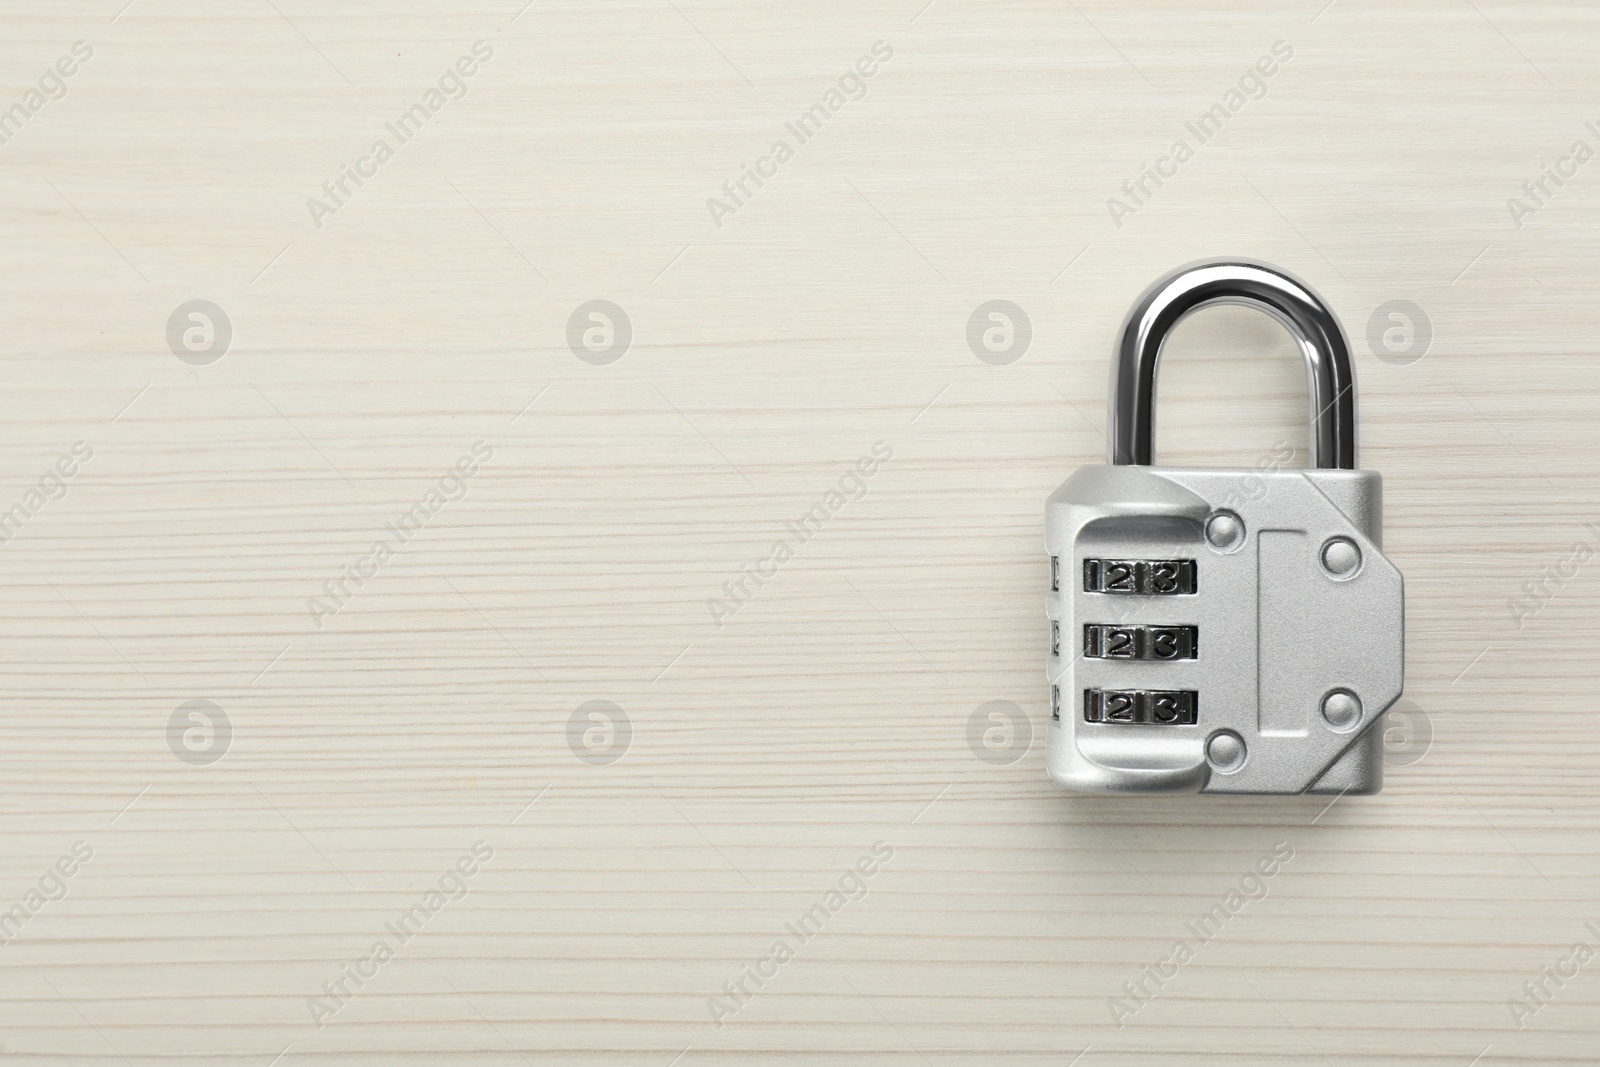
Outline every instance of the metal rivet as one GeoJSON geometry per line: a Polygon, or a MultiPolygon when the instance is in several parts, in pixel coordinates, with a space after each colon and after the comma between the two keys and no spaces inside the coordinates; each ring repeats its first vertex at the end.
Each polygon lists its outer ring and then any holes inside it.
{"type": "Polygon", "coordinates": [[[1230,512],[1220,511],[1213,514],[1207,521],[1205,527],[1205,535],[1208,542],[1215,549],[1222,552],[1230,552],[1241,546],[1245,538],[1245,528],[1241,518],[1230,512]]]}
{"type": "Polygon", "coordinates": [[[1361,554],[1359,548],[1350,539],[1338,537],[1327,542],[1322,551],[1322,564],[1331,576],[1337,579],[1352,577],[1361,565],[1361,554]]]}
{"type": "Polygon", "coordinates": [[[1352,728],[1360,721],[1362,714],[1362,704],[1354,694],[1344,690],[1336,690],[1328,695],[1323,702],[1322,715],[1329,725],[1336,731],[1343,732],[1352,728]]]}
{"type": "Polygon", "coordinates": [[[1247,750],[1242,739],[1236,734],[1229,731],[1222,731],[1212,736],[1207,746],[1207,758],[1216,770],[1227,773],[1236,770],[1244,764],[1247,750]]]}

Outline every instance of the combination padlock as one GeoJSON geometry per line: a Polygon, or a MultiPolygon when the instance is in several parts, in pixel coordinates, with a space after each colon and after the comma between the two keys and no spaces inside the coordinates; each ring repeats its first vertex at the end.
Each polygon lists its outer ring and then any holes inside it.
{"type": "Polygon", "coordinates": [[[1112,370],[1107,465],[1083,466],[1047,500],[1045,541],[1050,565],[1047,769],[1056,784],[1085,792],[1376,793],[1382,785],[1382,717],[1403,689],[1403,579],[1382,551],[1381,474],[1356,469],[1356,397],[1350,354],[1340,324],[1311,287],[1276,267],[1243,259],[1221,259],[1183,267],[1158,280],[1135,302],[1123,326],[1112,370]],[[1265,310],[1288,329],[1306,361],[1310,390],[1312,469],[1218,469],[1155,467],[1152,450],[1156,374],[1163,343],[1180,320],[1198,309],[1223,302],[1265,310]]]}

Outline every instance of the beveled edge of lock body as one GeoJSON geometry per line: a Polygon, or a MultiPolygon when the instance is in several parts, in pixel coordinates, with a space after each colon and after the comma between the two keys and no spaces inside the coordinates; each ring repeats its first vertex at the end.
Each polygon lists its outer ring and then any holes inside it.
{"type": "MultiPolygon", "coordinates": [[[[1080,467],[1047,501],[1046,550],[1067,562],[1062,573],[1078,581],[1072,549],[1083,527],[1120,516],[1192,523],[1197,532],[1215,508],[1204,497],[1171,479],[1175,476],[1268,477],[1278,481],[1306,480],[1347,523],[1369,558],[1366,564],[1392,572],[1400,612],[1395,640],[1398,651],[1396,688],[1392,696],[1365,716],[1366,721],[1330,759],[1317,758],[1291,788],[1227,788],[1223,783],[1243,781],[1230,774],[1215,773],[1206,755],[1206,739],[1214,734],[1216,723],[1203,733],[1142,734],[1135,753],[1106,731],[1079,731],[1076,693],[1063,694],[1062,707],[1068,719],[1047,723],[1046,771],[1056,785],[1084,793],[1196,793],[1247,795],[1343,794],[1370,795],[1382,790],[1382,717],[1403,692],[1404,656],[1403,576],[1381,552],[1382,479],[1376,471],[1293,470],[1269,472],[1207,468],[1159,468],[1124,465],[1080,467]],[[1069,508],[1060,522],[1052,521],[1060,504],[1069,508]]],[[[1076,594],[1064,584],[1048,596],[1058,598],[1076,594]]],[[[1058,600],[1052,618],[1070,617],[1058,600]]],[[[1068,665],[1050,680],[1076,675],[1068,665]]],[[[1250,749],[1260,735],[1245,727],[1250,749]]],[[[1174,727],[1131,727],[1143,730],[1182,730],[1174,727]]],[[[1208,707],[1202,696],[1201,715],[1208,707]]]]}
{"type": "Polygon", "coordinates": [[[1215,304],[1238,304],[1269,313],[1287,329],[1306,361],[1313,467],[1324,469],[1357,469],[1355,376],[1345,333],[1333,312],[1310,285],[1284,269],[1247,257],[1220,257],[1187,264],[1165,274],[1150,285],[1132,305],[1122,325],[1112,363],[1108,424],[1108,463],[1114,465],[1152,465],[1154,461],[1154,420],[1158,365],[1168,335],[1188,315],[1215,304]]]}

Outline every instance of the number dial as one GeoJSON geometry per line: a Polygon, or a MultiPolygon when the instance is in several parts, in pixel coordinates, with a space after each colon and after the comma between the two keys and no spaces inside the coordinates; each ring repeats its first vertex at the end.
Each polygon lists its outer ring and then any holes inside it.
{"type": "Polygon", "coordinates": [[[1187,595],[1197,593],[1197,568],[1194,560],[1126,560],[1084,559],[1084,592],[1130,595],[1187,595]]]}
{"type": "Polygon", "coordinates": [[[1192,660],[1198,658],[1198,628],[1194,626],[1165,626],[1085,624],[1083,654],[1086,658],[1161,661],[1192,660]]]}
{"type": "Polygon", "coordinates": [[[1104,723],[1164,725],[1193,725],[1197,723],[1198,693],[1191,690],[1169,691],[1084,689],[1084,718],[1087,722],[1104,723]]]}

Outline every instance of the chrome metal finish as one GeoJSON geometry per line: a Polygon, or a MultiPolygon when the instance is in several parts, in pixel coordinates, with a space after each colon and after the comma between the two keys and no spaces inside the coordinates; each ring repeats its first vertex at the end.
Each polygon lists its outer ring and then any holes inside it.
{"type": "Polygon", "coordinates": [[[1229,731],[1223,731],[1212,737],[1207,748],[1207,758],[1211,765],[1223,773],[1228,773],[1236,770],[1243,765],[1246,755],[1246,748],[1241,738],[1229,731]]]}
{"type": "Polygon", "coordinates": [[[1245,527],[1237,515],[1226,511],[1217,511],[1204,524],[1204,533],[1209,544],[1218,551],[1227,553],[1235,550],[1243,545],[1246,535],[1245,527]]]}
{"type": "Polygon", "coordinates": [[[1151,660],[1159,661],[1192,660],[1198,657],[1198,629],[1193,626],[1158,626],[1090,623],[1084,626],[1082,656],[1093,659],[1151,660]]]}
{"type": "Polygon", "coordinates": [[[1328,695],[1323,702],[1322,713],[1324,718],[1331,727],[1338,731],[1348,731],[1358,724],[1362,715],[1362,706],[1359,698],[1352,693],[1341,690],[1336,690],[1328,695]]]}
{"type": "Polygon", "coordinates": [[[1046,669],[1051,711],[1046,737],[1046,769],[1055,783],[1082,792],[1186,792],[1245,794],[1371,794],[1382,788],[1383,719],[1404,685],[1404,578],[1382,551],[1382,477],[1356,467],[1356,404],[1350,354],[1338,321],[1309,286],[1268,264],[1232,259],[1195,264],[1170,273],[1144,293],[1124,323],[1112,376],[1110,464],[1083,466],[1046,501],[1045,546],[1052,577],[1045,605],[1052,639],[1046,669]],[[1184,316],[1214,303],[1237,303],[1267,311],[1287,327],[1305,358],[1309,379],[1314,468],[1203,469],[1153,466],[1153,418],[1157,365],[1165,339],[1184,316]]]}
{"type": "Polygon", "coordinates": [[[1196,560],[1196,594],[1185,596],[1111,596],[1068,581],[1046,597],[1046,616],[1062,627],[1061,653],[1044,664],[1060,710],[1047,732],[1046,767],[1056,783],[1084,792],[1373,793],[1382,786],[1381,716],[1403,691],[1403,578],[1381,551],[1381,477],[1376,471],[1254,470],[1092,465],[1078,471],[1047,501],[1045,551],[1061,557],[1064,573],[1082,572],[1083,560],[1196,560]],[[1122,616],[1125,629],[1194,627],[1195,658],[1108,657],[1082,639],[1085,625],[1105,625],[1122,616]],[[1219,503],[1231,498],[1243,533],[1241,543],[1224,553],[1211,548],[1204,532],[1219,503]],[[1194,692],[1193,717],[1163,718],[1142,699],[1117,694],[1194,692]],[[1323,547],[1339,541],[1357,547],[1362,563],[1345,577],[1327,570],[1323,547]],[[1330,719],[1324,708],[1335,690],[1356,696],[1363,711],[1352,724],[1337,701],[1330,719]],[[1245,477],[1261,481],[1263,492],[1244,496],[1238,486],[1245,477]]]}
{"type": "Polygon", "coordinates": [[[1108,439],[1111,465],[1152,465],[1157,366],[1166,338],[1178,323],[1196,310],[1216,304],[1237,304],[1259,309],[1275,317],[1293,336],[1307,364],[1313,468],[1356,470],[1356,401],[1352,363],[1344,333],[1335,316],[1310,286],[1285,271],[1265,263],[1241,258],[1224,258],[1187,265],[1164,276],[1147,289],[1131,309],[1123,325],[1113,364],[1108,439]]]}
{"type": "Polygon", "coordinates": [[[1196,567],[1194,559],[1158,560],[1115,560],[1085,559],[1083,569],[1084,591],[1123,595],[1191,595],[1197,592],[1196,567]]]}
{"type": "Polygon", "coordinates": [[[1345,538],[1336,537],[1325,545],[1322,552],[1322,563],[1330,575],[1339,579],[1349,578],[1355,574],[1361,563],[1361,557],[1359,549],[1354,543],[1345,538]]]}

